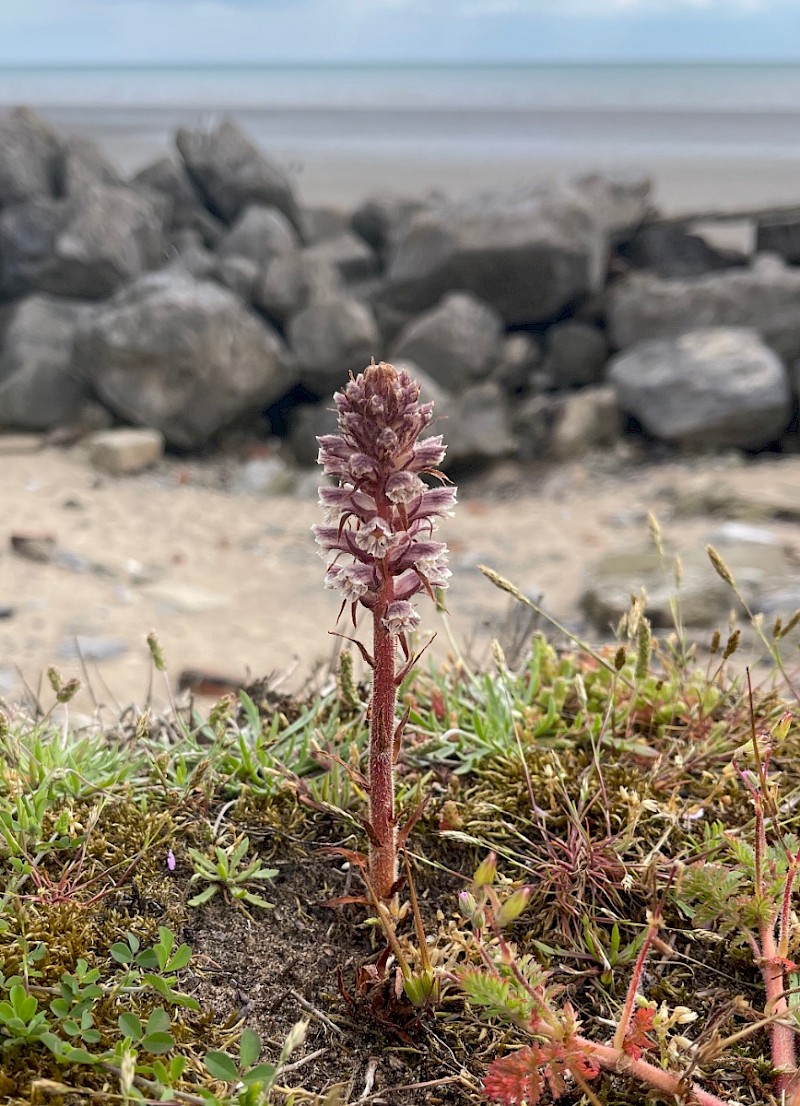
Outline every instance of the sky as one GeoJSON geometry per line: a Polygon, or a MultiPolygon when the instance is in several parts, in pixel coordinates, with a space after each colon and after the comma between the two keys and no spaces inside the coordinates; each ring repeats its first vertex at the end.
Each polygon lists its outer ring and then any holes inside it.
{"type": "Polygon", "coordinates": [[[0,0],[0,61],[1,65],[235,62],[341,62],[629,60],[800,60],[800,0],[0,0]]]}

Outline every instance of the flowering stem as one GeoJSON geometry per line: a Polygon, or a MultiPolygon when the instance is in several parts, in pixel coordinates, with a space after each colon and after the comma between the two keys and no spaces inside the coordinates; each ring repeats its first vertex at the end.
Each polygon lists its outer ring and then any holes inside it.
{"type": "Polygon", "coordinates": [[[369,820],[370,824],[369,869],[370,878],[379,899],[385,902],[391,897],[398,873],[397,867],[396,828],[394,813],[394,789],[393,752],[396,694],[395,672],[396,638],[384,626],[384,614],[393,597],[393,581],[389,576],[380,592],[374,615],[373,659],[374,669],[369,760],[369,820]]]}
{"type": "Polygon", "coordinates": [[[328,514],[327,524],[313,529],[327,563],[325,586],[340,590],[344,596],[341,611],[349,606],[355,627],[360,608],[368,609],[373,621],[373,656],[358,645],[373,671],[369,763],[369,809],[366,827],[369,837],[369,879],[378,901],[386,904],[394,897],[398,873],[393,768],[397,753],[395,713],[398,681],[415,663],[408,641],[420,618],[411,598],[424,593],[435,601],[435,589],[446,588],[450,572],[446,562],[447,546],[431,539],[439,517],[451,513],[456,500],[454,487],[427,487],[423,475],[447,482],[438,467],[446,454],[441,436],[420,437],[433,420],[433,404],[420,403],[420,387],[405,371],[383,362],[371,365],[335,395],[339,433],[319,437],[319,460],[328,476],[337,479],[339,485],[320,488],[320,502],[328,514]],[[406,661],[398,677],[395,666],[398,642],[406,661]]]}

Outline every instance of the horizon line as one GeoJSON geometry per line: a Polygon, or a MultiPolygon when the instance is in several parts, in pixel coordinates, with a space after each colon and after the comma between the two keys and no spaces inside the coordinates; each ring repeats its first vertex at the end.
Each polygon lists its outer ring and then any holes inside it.
{"type": "Polygon", "coordinates": [[[0,60],[0,71],[9,72],[36,69],[67,71],[91,69],[125,68],[143,71],[165,69],[213,69],[360,68],[366,70],[382,68],[496,68],[502,66],[515,68],[573,66],[627,66],[633,68],[644,68],[654,66],[762,66],[766,65],[787,66],[800,65],[800,55],[793,57],[667,58],[637,59],[627,57],[546,58],[448,59],[386,59],[364,62],[363,58],[343,59],[215,59],[144,61],[128,59],[61,61],[36,60],[7,62],[0,60]]]}

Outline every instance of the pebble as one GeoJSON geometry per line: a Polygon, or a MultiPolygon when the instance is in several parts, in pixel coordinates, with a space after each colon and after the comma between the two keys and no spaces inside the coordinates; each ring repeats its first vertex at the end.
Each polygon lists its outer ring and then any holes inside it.
{"type": "Polygon", "coordinates": [[[10,545],[13,552],[22,557],[38,563],[50,563],[56,548],[56,539],[53,535],[43,534],[31,534],[15,533],[10,536],[10,545]]]}
{"type": "Polygon", "coordinates": [[[159,430],[144,428],[120,428],[102,431],[93,435],[89,444],[89,460],[94,467],[115,476],[139,473],[156,464],[163,455],[165,447],[165,438],[159,430]]]}
{"type": "Polygon", "coordinates": [[[100,661],[112,659],[122,655],[128,651],[128,643],[120,637],[111,637],[80,635],[75,635],[62,641],[59,646],[58,654],[61,659],[70,660],[100,661]]]}
{"type": "Polygon", "coordinates": [[[178,613],[201,613],[223,607],[230,601],[227,596],[208,589],[184,585],[164,583],[150,586],[144,589],[144,593],[156,602],[161,609],[178,613]]]}
{"type": "Polygon", "coordinates": [[[26,454],[40,451],[44,445],[43,437],[35,434],[13,433],[0,434],[0,455],[26,454]]]}

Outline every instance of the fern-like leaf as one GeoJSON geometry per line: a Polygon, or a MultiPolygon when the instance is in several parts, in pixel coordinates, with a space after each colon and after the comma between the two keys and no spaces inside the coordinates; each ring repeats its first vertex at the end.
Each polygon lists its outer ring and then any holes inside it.
{"type": "Polygon", "coordinates": [[[538,1044],[522,1048],[516,1052],[495,1060],[490,1064],[483,1081],[483,1090],[489,1100],[507,1106],[535,1106],[540,1100],[544,1085],[542,1070],[542,1055],[538,1044]]]}
{"type": "Polygon", "coordinates": [[[500,1017],[508,1016],[510,1012],[510,981],[498,977],[478,969],[471,969],[462,973],[460,980],[461,985],[467,996],[469,1002],[477,1006],[485,1007],[490,1014],[500,1017]]]}

